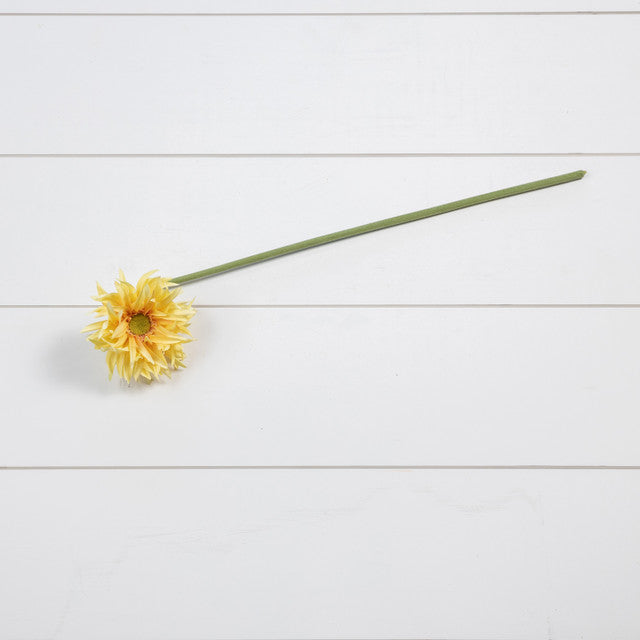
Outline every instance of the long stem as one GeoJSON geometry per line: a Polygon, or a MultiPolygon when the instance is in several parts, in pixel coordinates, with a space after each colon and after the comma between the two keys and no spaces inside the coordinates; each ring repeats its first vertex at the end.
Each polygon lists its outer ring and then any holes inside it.
{"type": "Polygon", "coordinates": [[[441,205],[377,221],[309,239],[260,253],[171,279],[172,283],[181,284],[213,276],[285,255],[356,236],[446,213],[491,201],[550,187],[581,179],[585,175],[585,171],[580,170],[483,194],[441,205]]]}

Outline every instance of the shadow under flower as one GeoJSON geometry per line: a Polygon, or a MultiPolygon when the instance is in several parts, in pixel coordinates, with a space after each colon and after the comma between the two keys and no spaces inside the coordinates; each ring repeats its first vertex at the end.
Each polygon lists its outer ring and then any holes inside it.
{"type": "MultiPolygon", "coordinates": [[[[103,396],[126,392],[133,393],[141,393],[156,385],[171,384],[176,381],[163,376],[151,382],[141,378],[138,382],[132,381],[128,383],[120,378],[114,371],[113,380],[109,381],[105,353],[95,349],[86,339],[86,335],[77,330],[66,331],[56,336],[43,351],[41,365],[41,372],[48,382],[61,386],[88,391],[103,396]]],[[[206,317],[197,317],[207,314],[197,314],[194,320],[196,340],[210,337],[210,327],[206,317]]],[[[206,354],[196,354],[197,350],[192,341],[186,345],[188,367],[201,357],[210,357],[206,354]]],[[[172,371],[172,377],[184,375],[185,369],[172,371]]],[[[78,326],[82,327],[82,320],[78,326]]]]}
{"type": "Polygon", "coordinates": [[[122,389],[133,391],[137,388],[146,388],[147,384],[133,384],[129,385],[124,381],[119,381],[115,373],[113,380],[109,381],[107,366],[105,360],[105,354],[94,349],[92,345],[86,341],[86,337],[78,331],[71,331],[63,333],[51,344],[49,349],[45,354],[45,359],[43,369],[47,378],[57,384],[68,387],[73,387],[105,395],[112,394],[122,389]]]}

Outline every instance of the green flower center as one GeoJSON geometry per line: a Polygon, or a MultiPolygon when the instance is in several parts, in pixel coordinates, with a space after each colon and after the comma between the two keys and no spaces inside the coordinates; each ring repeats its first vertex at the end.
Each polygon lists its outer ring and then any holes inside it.
{"type": "Polygon", "coordinates": [[[132,334],[137,335],[144,335],[150,330],[151,326],[151,322],[148,316],[144,314],[139,313],[131,317],[129,321],[129,329],[132,334]]]}

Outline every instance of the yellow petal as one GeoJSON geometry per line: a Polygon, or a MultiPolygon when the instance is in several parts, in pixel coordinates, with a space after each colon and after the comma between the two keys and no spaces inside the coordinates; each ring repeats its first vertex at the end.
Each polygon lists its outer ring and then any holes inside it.
{"type": "Polygon", "coordinates": [[[170,376],[171,370],[184,366],[182,345],[189,341],[189,322],[195,312],[190,302],[176,302],[180,289],[169,289],[169,279],[155,275],[155,270],[143,274],[135,287],[126,281],[124,273],[119,271],[119,279],[115,281],[115,292],[107,292],[96,282],[97,294],[94,298],[101,304],[93,311],[97,319],[82,330],[89,334],[87,339],[97,349],[105,352],[110,378],[115,370],[120,377],[128,381],[140,379],[150,381],[163,375],[170,376]],[[137,313],[143,313],[152,319],[152,330],[144,338],[133,336],[130,331],[128,319],[137,313]]]}

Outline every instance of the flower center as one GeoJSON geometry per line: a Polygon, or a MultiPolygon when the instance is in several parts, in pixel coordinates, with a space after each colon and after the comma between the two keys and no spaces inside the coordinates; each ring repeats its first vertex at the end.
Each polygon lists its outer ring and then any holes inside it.
{"type": "Polygon", "coordinates": [[[144,335],[150,330],[151,326],[151,322],[148,316],[144,314],[139,313],[132,316],[129,321],[129,329],[132,334],[137,335],[144,335]]]}

